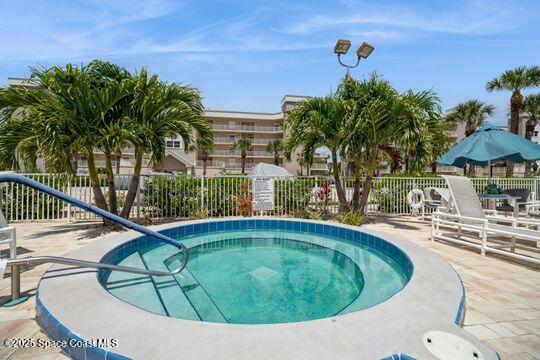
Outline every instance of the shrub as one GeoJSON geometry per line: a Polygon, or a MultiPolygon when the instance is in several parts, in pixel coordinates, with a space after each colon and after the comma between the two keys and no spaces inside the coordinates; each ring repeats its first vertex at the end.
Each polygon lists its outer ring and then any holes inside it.
{"type": "Polygon", "coordinates": [[[306,209],[302,209],[300,210],[296,210],[289,214],[289,217],[303,219],[316,220],[320,220],[323,218],[317,213],[306,209]]]}
{"type": "Polygon", "coordinates": [[[282,214],[290,214],[297,210],[307,209],[309,205],[311,194],[314,186],[312,179],[287,179],[285,180],[276,180],[275,185],[275,202],[276,210],[282,214]]]}
{"type": "Polygon", "coordinates": [[[251,216],[253,209],[253,197],[251,192],[249,188],[249,182],[245,182],[240,185],[240,190],[238,194],[232,197],[236,203],[237,215],[246,216],[251,216]]]}
{"type": "Polygon", "coordinates": [[[335,221],[345,224],[350,225],[358,226],[362,225],[365,221],[366,217],[358,213],[353,211],[348,211],[350,212],[341,213],[337,214],[334,218],[335,221]]]}

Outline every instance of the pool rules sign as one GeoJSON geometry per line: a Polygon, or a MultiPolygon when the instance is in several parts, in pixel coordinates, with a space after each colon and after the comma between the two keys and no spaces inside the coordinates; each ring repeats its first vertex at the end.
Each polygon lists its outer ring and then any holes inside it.
{"type": "Polygon", "coordinates": [[[275,205],[274,200],[274,194],[275,190],[274,183],[274,179],[269,177],[262,177],[258,178],[254,178],[252,181],[253,201],[253,210],[256,211],[274,210],[275,205]]]}

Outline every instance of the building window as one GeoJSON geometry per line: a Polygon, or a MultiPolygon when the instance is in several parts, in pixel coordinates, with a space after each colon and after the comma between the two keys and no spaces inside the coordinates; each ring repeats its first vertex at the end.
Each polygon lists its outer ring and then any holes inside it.
{"type": "Polygon", "coordinates": [[[281,130],[281,125],[279,124],[274,124],[274,131],[276,131],[276,132],[281,130]]]}
{"type": "Polygon", "coordinates": [[[169,140],[166,142],[167,148],[182,148],[182,141],[178,140],[169,140]]]}
{"type": "Polygon", "coordinates": [[[236,137],[235,134],[229,134],[229,140],[233,142],[235,142],[236,137]]]}

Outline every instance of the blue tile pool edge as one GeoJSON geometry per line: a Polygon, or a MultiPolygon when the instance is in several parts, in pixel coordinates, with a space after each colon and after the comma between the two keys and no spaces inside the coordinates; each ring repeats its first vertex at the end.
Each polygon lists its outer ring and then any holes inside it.
{"type": "Polygon", "coordinates": [[[44,305],[40,298],[38,284],[38,289],[36,295],[36,321],[51,340],[61,342],[66,341],[66,347],[62,346],[62,351],[73,359],[80,360],[100,359],[107,360],[130,360],[131,358],[127,357],[100,347],[92,346],[72,346],[73,342],[80,343],[87,341],[71,331],[57,320],[48,310],[44,305]]]}
{"type": "MultiPolygon", "coordinates": [[[[360,229],[353,229],[339,225],[305,221],[296,219],[221,219],[217,220],[208,220],[201,222],[182,224],[175,224],[171,227],[157,231],[171,237],[175,237],[220,231],[250,229],[280,229],[305,232],[313,234],[321,233],[359,243],[381,252],[395,261],[402,270],[409,282],[414,272],[414,265],[407,253],[386,239],[364,232],[360,229]]],[[[101,258],[100,262],[114,264],[141,248],[160,242],[148,236],[139,236],[111,249],[101,258]]],[[[101,284],[110,271],[101,269],[97,273],[98,280],[101,284]]]]}

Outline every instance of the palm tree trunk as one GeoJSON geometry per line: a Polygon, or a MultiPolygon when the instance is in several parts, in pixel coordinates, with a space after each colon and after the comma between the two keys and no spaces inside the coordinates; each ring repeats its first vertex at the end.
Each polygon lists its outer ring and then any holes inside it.
{"type": "Polygon", "coordinates": [[[366,206],[368,201],[369,195],[371,188],[373,176],[371,175],[367,175],[363,186],[363,190],[361,195],[359,207],[359,213],[363,215],[365,214],[366,210],[366,206]]]}
{"type": "Polygon", "coordinates": [[[78,152],[76,148],[74,147],[72,147],[71,152],[71,163],[73,171],[76,174],[78,170],[78,152]]]}
{"type": "Polygon", "coordinates": [[[346,195],[342,186],[340,179],[340,171],[337,160],[337,153],[334,151],[332,151],[332,167],[335,184],[337,194],[339,203],[339,211],[346,211],[347,205],[346,195]]]}
{"type": "MultiPolygon", "coordinates": [[[[531,140],[533,135],[534,135],[534,131],[537,124],[537,120],[535,115],[533,114],[532,114],[526,124],[526,128],[525,137],[529,140],[531,140]]],[[[525,175],[528,176],[532,175],[533,171],[533,162],[529,161],[525,163],[525,175]]]]}
{"type": "Polygon", "coordinates": [[[274,164],[277,166],[279,166],[279,153],[275,153],[274,156],[274,164]]]}
{"type": "Polygon", "coordinates": [[[104,149],[105,160],[105,164],[107,179],[108,186],[109,210],[112,213],[116,215],[118,212],[117,199],[115,181],[115,176],[113,171],[112,162],[112,155],[109,148],[104,149]]]}
{"type": "Polygon", "coordinates": [[[116,154],[116,173],[117,175],[120,174],[120,163],[122,155],[122,152],[120,151],[119,150],[116,154]]]}
{"type": "MultiPolygon", "coordinates": [[[[514,91],[511,97],[510,104],[511,112],[509,128],[510,132],[514,134],[519,134],[519,117],[523,101],[523,97],[519,91],[514,91]]],[[[506,169],[506,176],[509,177],[513,176],[514,172],[514,164],[508,161],[507,160],[506,169]]]]}
{"type": "Polygon", "coordinates": [[[431,165],[431,173],[434,174],[437,172],[437,162],[432,162],[431,165]]]}
{"type": "Polygon", "coordinates": [[[203,176],[206,176],[207,170],[207,163],[208,155],[204,150],[202,154],[203,168],[203,176]]]}
{"type": "Polygon", "coordinates": [[[100,184],[100,180],[95,165],[94,155],[92,151],[88,151],[86,154],[90,181],[93,190],[96,206],[104,210],[108,211],[107,203],[102,191],[100,184]]]}
{"type": "Polygon", "coordinates": [[[246,156],[244,152],[242,152],[241,159],[241,171],[244,176],[245,174],[245,166],[246,156]]]}
{"type": "Polygon", "coordinates": [[[356,160],[353,164],[354,182],[354,190],[351,202],[352,208],[354,211],[358,211],[360,207],[360,202],[361,184],[360,167],[356,160]]]}
{"type": "Polygon", "coordinates": [[[123,208],[122,209],[120,216],[124,218],[128,219],[135,199],[139,188],[141,170],[142,168],[142,164],[143,152],[137,147],[135,147],[135,163],[133,176],[130,183],[123,208]]]}
{"type": "Polygon", "coordinates": [[[361,215],[365,215],[373,178],[373,175],[376,169],[376,162],[378,155],[378,148],[374,148],[372,156],[372,160],[368,159],[368,163],[367,170],[366,179],[364,183],[359,208],[359,212],[361,215]]]}

